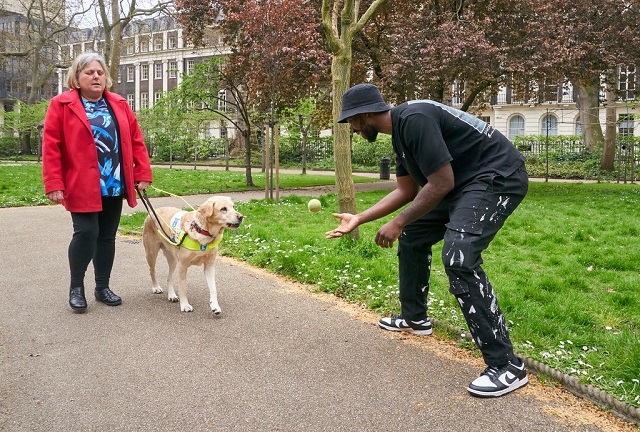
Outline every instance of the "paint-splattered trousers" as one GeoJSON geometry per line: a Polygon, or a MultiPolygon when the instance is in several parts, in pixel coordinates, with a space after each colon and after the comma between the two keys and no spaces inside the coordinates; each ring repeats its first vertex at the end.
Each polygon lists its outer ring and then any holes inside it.
{"type": "Polygon", "coordinates": [[[492,286],[482,267],[482,253],[488,246],[508,217],[523,200],[528,190],[528,177],[524,165],[507,178],[495,174],[478,177],[459,190],[453,192],[434,209],[422,218],[406,226],[399,239],[398,253],[401,312],[405,319],[417,321],[427,317],[427,297],[429,286],[432,257],[432,246],[443,239],[442,258],[445,271],[449,279],[449,290],[457,299],[472,336],[482,354],[487,365],[494,366],[502,365],[513,359],[514,355],[507,327],[492,286]]]}

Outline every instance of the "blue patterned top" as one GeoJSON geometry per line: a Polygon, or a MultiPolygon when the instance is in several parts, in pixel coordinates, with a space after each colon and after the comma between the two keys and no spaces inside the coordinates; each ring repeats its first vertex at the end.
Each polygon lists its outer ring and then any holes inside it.
{"type": "Polygon", "coordinates": [[[121,157],[119,143],[118,131],[110,111],[104,98],[94,102],[81,98],[91,127],[96,145],[100,172],[101,195],[111,197],[120,196],[124,194],[124,183],[121,174],[121,157]]]}

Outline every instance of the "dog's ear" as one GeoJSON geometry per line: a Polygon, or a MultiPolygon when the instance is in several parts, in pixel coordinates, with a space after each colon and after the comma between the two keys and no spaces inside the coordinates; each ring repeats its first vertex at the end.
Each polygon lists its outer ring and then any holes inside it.
{"type": "Polygon", "coordinates": [[[215,208],[215,200],[212,198],[210,198],[198,208],[198,213],[203,217],[201,218],[206,219],[210,217],[214,214],[215,208]]]}

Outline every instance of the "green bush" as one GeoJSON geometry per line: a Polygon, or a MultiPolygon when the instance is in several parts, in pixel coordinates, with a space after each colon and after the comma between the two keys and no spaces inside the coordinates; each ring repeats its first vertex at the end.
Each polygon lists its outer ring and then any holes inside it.
{"type": "Polygon", "coordinates": [[[358,135],[353,135],[352,148],[352,163],[356,165],[374,167],[378,167],[382,157],[387,157],[391,158],[391,164],[394,165],[395,155],[391,142],[391,136],[389,135],[380,134],[374,143],[369,142],[358,135]]]}
{"type": "Polygon", "coordinates": [[[20,144],[18,138],[13,136],[0,136],[0,154],[2,157],[15,156],[20,150],[20,144]]]}

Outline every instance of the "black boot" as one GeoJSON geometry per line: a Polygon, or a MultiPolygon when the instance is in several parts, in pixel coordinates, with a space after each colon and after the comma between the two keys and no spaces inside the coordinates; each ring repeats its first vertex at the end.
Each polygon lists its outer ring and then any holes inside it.
{"type": "Polygon", "coordinates": [[[95,289],[95,296],[96,300],[106,304],[110,306],[116,306],[121,304],[122,302],[121,298],[110,290],[109,288],[105,288],[101,289],[95,289]]]}
{"type": "Polygon", "coordinates": [[[79,313],[83,313],[86,310],[87,306],[84,290],[84,287],[76,287],[74,288],[70,288],[69,299],[69,304],[73,310],[79,313]]]}

